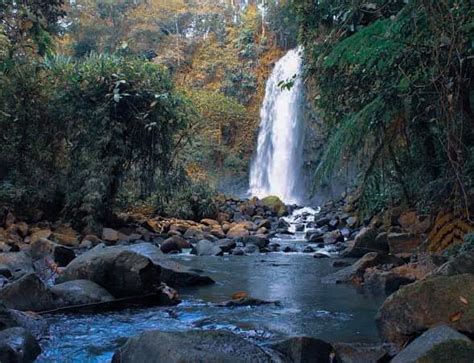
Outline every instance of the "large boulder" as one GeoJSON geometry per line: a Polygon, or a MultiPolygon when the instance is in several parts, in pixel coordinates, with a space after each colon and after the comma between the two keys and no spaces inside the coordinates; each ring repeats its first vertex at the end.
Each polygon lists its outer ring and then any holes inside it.
{"type": "Polygon", "coordinates": [[[160,271],[160,277],[161,281],[172,287],[209,285],[215,282],[210,277],[201,275],[197,273],[193,270],[175,261],[169,259],[164,255],[160,251],[157,247],[149,243],[142,243],[121,248],[135,252],[150,259],[158,270],[160,271]]]}
{"type": "Polygon", "coordinates": [[[433,218],[429,215],[419,215],[414,211],[408,211],[400,215],[398,221],[403,229],[411,233],[418,235],[426,233],[431,229],[433,222],[433,218]]]}
{"type": "Polygon", "coordinates": [[[169,363],[222,362],[272,362],[270,358],[261,348],[234,334],[226,331],[204,331],[190,330],[192,331],[176,332],[146,331],[142,333],[137,337],[130,338],[125,345],[118,350],[114,355],[112,361],[114,363],[144,363],[165,362],[169,363]]]}
{"type": "Polygon", "coordinates": [[[261,200],[262,205],[266,207],[268,209],[273,213],[280,217],[284,216],[288,213],[286,205],[281,201],[281,199],[276,196],[267,196],[261,200]]]}
{"type": "Polygon", "coordinates": [[[11,309],[6,308],[3,304],[0,304],[0,330],[16,327],[21,327],[32,333],[37,339],[41,339],[49,333],[49,327],[46,319],[39,315],[31,312],[25,312],[17,310],[11,309]]]}
{"type": "Polygon", "coordinates": [[[445,325],[442,325],[428,330],[412,342],[397,355],[393,358],[392,363],[415,363],[422,362],[445,363],[472,363],[474,360],[474,344],[469,338],[462,334],[445,325]]]}
{"type": "Polygon", "coordinates": [[[54,241],[64,246],[71,247],[78,247],[80,243],[80,241],[76,234],[74,234],[71,232],[67,234],[63,233],[54,232],[51,237],[54,241]]]}
{"type": "Polygon", "coordinates": [[[333,348],[330,344],[323,341],[322,340],[309,337],[294,337],[281,342],[271,345],[270,348],[282,354],[285,362],[312,363],[329,363],[333,362],[335,353],[333,348]]]}
{"type": "MultiPolygon", "coordinates": [[[[81,279],[92,279],[80,276],[91,274],[91,270],[97,270],[97,274],[103,278],[108,275],[104,273],[104,267],[100,262],[104,255],[108,255],[107,260],[114,260],[115,256],[124,252],[138,255],[152,263],[159,276],[155,283],[161,281],[172,287],[190,286],[205,285],[215,283],[212,279],[207,276],[202,276],[189,268],[170,259],[161,252],[159,248],[150,243],[140,243],[128,246],[118,246],[108,247],[100,245],[82,255],[68,265],[64,272],[56,282],[62,282],[81,279]]],[[[116,297],[120,297],[111,289],[97,281],[92,280],[105,288],[116,297]]],[[[129,266],[132,270],[132,275],[138,278],[140,274],[136,271],[136,267],[129,266]]],[[[116,271],[121,275],[127,276],[127,270],[120,269],[116,271]]],[[[106,269],[109,271],[115,271],[116,267],[112,264],[106,269]]],[[[151,285],[146,283],[147,279],[145,279],[146,286],[151,285]]],[[[147,277],[146,273],[143,277],[147,277]]]]}
{"type": "Polygon", "coordinates": [[[382,264],[390,263],[393,264],[400,264],[404,262],[394,257],[379,253],[374,252],[370,252],[365,255],[354,263],[354,264],[322,278],[322,282],[327,283],[342,283],[351,282],[357,284],[363,283],[363,278],[365,271],[369,268],[382,264]]]}
{"type": "Polygon", "coordinates": [[[32,311],[39,312],[54,309],[57,305],[57,299],[53,292],[44,284],[36,274],[32,273],[24,276],[0,289],[0,299],[7,308],[25,311],[32,311]]]}
{"type": "Polygon", "coordinates": [[[164,254],[175,252],[181,252],[182,249],[185,249],[192,248],[192,245],[182,237],[175,235],[167,239],[161,244],[160,249],[164,254]]]}
{"type": "Polygon", "coordinates": [[[352,257],[359,258],[370,252],[388,252],[388,246],[383,239],[377,239],[378,233],[377,229],[374,227],[366,227],[361,230],[357,235],[354,240],[347,249],[343,251],[341,255],[344,257],[352,257]]]}
{"type": "Polygon", "coordinates": [[[0,253],[0,265],[2,270],[4,269],[8,270],[13,278],[19,278],[23,276],[34,272],[34,268],[32,259],[29,254],[24,251],[18,252],[0,253]]]}
{"type": "Polygon", "coordinates": [[[61,306],[79,305],[97,303],[111,301],[115,298],[106,290],[104,288],[93,282],[88,280],[75,280],[73,281],[69,281],[53,286],[51,290],[61,301],[61,306]]]}
{"type": "Polygon", "coordinates": [[[336,352],[337,363],[357,363],[380,362],[388,362],[387,355],[388,355],[386,351],[382,345],[367,344],[359,343],[337,343],[333,345],[336,352]]]}
{"type": "Polygon", "coordinates": [[[191,252],[193,254],[200,256],[222,256],[223,254],[223,250],[214,243],[210,241],[206,240],[200,240],[195,246],[191,252]]]}
{"type": "Polygon", "coordinates": [[[22,327],[17,327],[0,331],[0,362],[5,363],[30,363],[34,362],[38,355],[41,354],[41,348],[33,335],[22,327]]]}
{"type": "Polygon", "coordinates": [[[25,238],[25,242],[30,243],[30,244],[33,243],[38,240],[44,238],[48,238],[51,236],[52,232],[50,229],[34,229],[30,230],[31,235],[25,238]]]}
{"type": "Polygon", "coordinates": [[[201,224],[203,224],[207,226],[217,226],[221,224],[216,220],[212,219],[210,219],[206,218],[201,220],[201,224]]]}
{"type": "Polygon", "coordinates": [[[376,320],[381,336],[385,341],[393,343],[398,349],[419,333],[436,325],[445,324],[457,330],[471,334],[474,334],[474,275],[470,274],[434,277],[405,286],[387,298],[377,314],[376,320]]]}
{"type": "Polygon", "coordinates": [[[74,250],[68,247],[59,244],[44,238],[42,238],[30,244],[30,254],[33,260],[38,260],[46,257],[50,257],[58,266],[63,267],[70,263],[75,257],[74,250]]]}
{"type": "Polygon", "coordinates": [[[433,275],[451,276],[452,275],[469,273],[473,273],[474,269],[474,249],[470,249],[472,250],[464,251],[453,257],[433,272],[433,275]]]}
{"type": "Polygon", "coordinates": [[[194,226],[190,226],[186,231],[183,236],[185,239],[189,240],[194,243],[204,239],[204,233],[201,228],[194,226]]]}
{"type": "Polygon", "coordinates": [[[250,235],[250,232],[245,228],[246,227],[240,224],[239,224],[230,228],[230,229],[227,233],[227,237],[230,238],[238,238],[245,237],[250,235]]]}
{"type": "Polygon", "coordinates": [[[268,245],[270,241],[267,237],[263,236],[251,235],[253,236],[247,236],[239,238],[237,240],[242,243],[246,246],[250,244],[258,246],[261,249],[267,246],[269,246],[268,245]]]}
{"type": "Polygon", "coordinates": [[[422,243],[422,239],[418,236],[414,234],[406,233],[389,233],[387,236],[388,243],[391,254],[401,256],[408,256],[417,251],[422,243]]]}
{"type": "Polygon", "coordinates": [[[81,255],[71,262],[64,270],[62,274],[58,277],[57,282],[63,282],[77,280],[89,280],[98,284],[118,298],[123,297],[135,296],[152,292],[160,285],[160,272],[148,257],[134,251],[121,247],[106,247],[102,245],[98,245],[93,249],[81,255]]]}
{"type": "Polygon", "coordinates": [[[418,261],[405,264],[391,268],[390,264],[387,270],[384,269],[385,265],[381,267],[367,269],[364,275],[364,287],[374,291],[383,291],[389,295],[397,290],[403,285],[419,280],[423,279],[434,271],[444,260],[443,258],[427,255],[425,256],[419,256],[418,261]]]}
{"type": "Polygon", "coordinates": [[[121,238],[121,236],[119,232],[113,229],[109,228],[103,228],[102,233],[102,240],[103,240],[111,244],[118,242],[121,238]]]}
{"type": "Polygon", "coordinates": [[[229,252],[236,247],[236,243],[235,240],[226,238],[217,241],[216,244],[222,251],[226,253],[229,252]]]}

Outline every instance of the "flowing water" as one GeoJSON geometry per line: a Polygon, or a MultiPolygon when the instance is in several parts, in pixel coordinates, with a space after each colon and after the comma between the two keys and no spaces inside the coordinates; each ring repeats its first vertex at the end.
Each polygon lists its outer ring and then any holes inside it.
{"type": "Polygon", "coordinates": [[[300,173],[302,164],[302,123],[300,119],[300,114],[302,99],[302,82],[299,76],[301,69],[301,62],[300,49],[295,49],[290,51],[277,62],[271,75],[267,82],[265,95],[260,114],[261,121],[256,154],[251,166],[249,191],[252,196],[264,197],[270,195],[275,195],[288,204],[301,204],[303,193],[300,173]],[[282,88],[280,82],[289,80],[294,83],[290,89],[282,88]]]}
{"type": "Polygon", "coordinates": [[[58,315],[47,317],[51,325],[51,337],[42,342],[44,352],[38,362],[108,362],[117,348],[129,337],[136,335],[145,330],[227,329],[261,344],[272,342],[291,336],[307,335],[335,342],[373,342],[378,340],[373,318],[384,297],[365,295],[349,285],[330,285],[321,283],[320,278],[338,269],[331,266],[332,259],[314,259],[311,254],[295,253],[270,253],[249,256],[199,257],[189,255],[173,256],[179,261],[194,268],[205,270],[217,283],[211,286],[180,290],[183,301],[179,306],[147,308],[91,315],[58,315]],[[253,307],[219,307],[214,303],[225,301],[236,291],[245,291],[255,298],[280,301],[280,306],[268,305],[253,307]]]}
{"type": "MultiPolygon", "coordinates": [[[[246,256],[200,257],[184,254],[170,257],[194,269],[202,271],[217,281],[214,285],[196,288],[179,289],[183,302],[177,306],[136,309],[92,315],[56,315],[47,317],[51,325],[50,336],[41,342],[44,350],[38,362],[108,362],[117,348],[125,342],[128,337],[136,335],[145,330],[226,329],[241,335],[259,344],[271,343],[291,336],[304,335],[320,338],[330,342],[376,342],[378,338],[374,322],[375,313],[383,300],[383,296],[366,295],[349,285],[331,285],[322,283],[321,278],[338,270],[331,265],[332,259],[314,259],[311,254],[301,252],[307,246],[330,256],[336,253],[329,247],[320,248],[305,241],[305,233],[314,229],[314,221],[317,211],[308,207],[294,212],[292,216],[287,218],[291,235],[279,235],[271,241],[282,246],[291,246],[294,253],[271,253],[246,256]],[[228,300],[232,294],[243,290],[253,297],[265,300],[280,301],[279,305],[266,305],[251,307],[222,307],[215,304],[228,300]]],[[[298,50],[291,50],[279,61],[267,83],[265,99],[261,111],[261,123],[256,156],[253,162],[250,175],[250,193],[257,196],[276,195],[288,203],[300,203],[303,193],[299,184],[302,147],[302,134],[299,113],[302,89],[301,81],[297,76],[290,90],[282,90],[278,82],[290,79],[300,72],[301,60],[298,50]]]]}

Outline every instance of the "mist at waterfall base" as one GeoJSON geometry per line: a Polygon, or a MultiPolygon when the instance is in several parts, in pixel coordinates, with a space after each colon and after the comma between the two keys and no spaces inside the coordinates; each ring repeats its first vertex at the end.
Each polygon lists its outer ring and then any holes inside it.
{"type": "Polygon", "coordinates": [[[302,61],[301,54],[301,48],[291,50],[277,62],[267,82],[265,95],[260,114],[261,119],[256,152],[250,168],[249,195],[261,198],[271,195],[276,195],[287,204],[302,204],[305,199],[304,183],[301,175],[303,159],[303,132],[304,128],[301,121],[303,94],[303,87],[300,75],[302,61]],[[281,82],[293,79],[294,83],[291,88],[282,87],[281,82]]]}

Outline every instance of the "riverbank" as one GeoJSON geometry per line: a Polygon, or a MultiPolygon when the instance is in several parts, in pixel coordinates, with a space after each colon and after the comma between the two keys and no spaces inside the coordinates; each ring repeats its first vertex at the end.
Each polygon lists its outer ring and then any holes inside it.
{"type": "MultiPolygon", "coordinates": [[[[286,206],[274,197],[258,200],[222,199],[215,219],[191,221],[134,214],[120,215],[114,228],[103,228],[101,235],[81,235],[65,224],[43,222],[31,224],[16,220],[12,213],[6,213],[1,231],[3,252],[0,261],[3,287],[0,291],[5,316],[21,314],[26,318],[5,323],[5,327],[21,326],[27,330],[6,330],[6,334],[23,336],[24,350],[35,356],[39,353],[37,339],[46,350],[43,360],[72,351],[57,342],[56,334],[63,333],[61,320],[81,322],[103,332],[116,319],[128,321],[115,330],[118,335],[105,353],[107,357],[123,343],[124,338],[150,329],[187,331],[191,329],[208,330],[230,330],[239,335],[222,340],[231,346],[241,337],[264,349],[273,360],[294,354],[280,347],[267,351],[268,345],[296,335],[326,340],[327,360],[335,357],[344,362],[355,356],[371,361],[400,354],[418,341],[422,333],[441,323],[473,337],[473,250],[466,241],[460,254],[454,247],[450,256],[433,250],[432,240],[426,236],[439,234],[439,220],[431,216],[395,209],[366,221],[360,221],[355,213],[353,198],[348,196],[337,201],[327,203],[319,210],[286,206]],[[155,295],[151,305],[167,305],[171,307],[129,311],[91,316],[96,326],[77,307],[111,304],[118,299],[136,298],[132,308],[141,297],[155,295]],[[51,339],[45,339],[47,327],[31,336],[31,325],[48,325],[40,315],[23,315],[19,310],[40,313],[58,309],[74,315],[46,315],[53,324],[51,339]],[[140,319],[150,313],[159,316],[157,324],[144,324],[140,319]],[[377,324],[381,339],[370,332],[377,324]]],[[[131,361],[132,353],[157,338],[152,335],[133,341],[116,355],[124,361],[131,361]]],[[[444,354],[460,342],[449,329],[432,334],[441,334],[444,354]]],[[[309,352],[323,343],[309,339],[300,341],[302,350],[309,352]]],[[[64,338],[67,347],[80,340],[75,329],[69,338],[64,338]]],[[[202,337],[193,337],[206,346],[207,333],[202,337]]],[[[5,335],[4,351],[12,350],[5,335]]],[[[472,349],[462,343],[464,355],[472,349]]]]}

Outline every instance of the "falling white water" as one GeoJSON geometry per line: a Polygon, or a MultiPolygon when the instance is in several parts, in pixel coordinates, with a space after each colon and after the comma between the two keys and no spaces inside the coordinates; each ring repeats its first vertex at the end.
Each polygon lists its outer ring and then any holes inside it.
{"type": "Polygon", "coordinates": [[[300,117],[302,94],[302,83],[300,78],[301,62],[300,49],[295,49],[290,51],[276,63],[275,67],[266,85],[266,91],[260,114],[261,121],[256,154],[251,166],[249,193],[260,198],[270,195],[276,195],[286,203],[301,203],[303,194],[300,174],[302,163],[302,127],[300,117]],[[289,89],[282,89],[279,83],[290,79],[296,75],[294,85],[289,89]]]}

